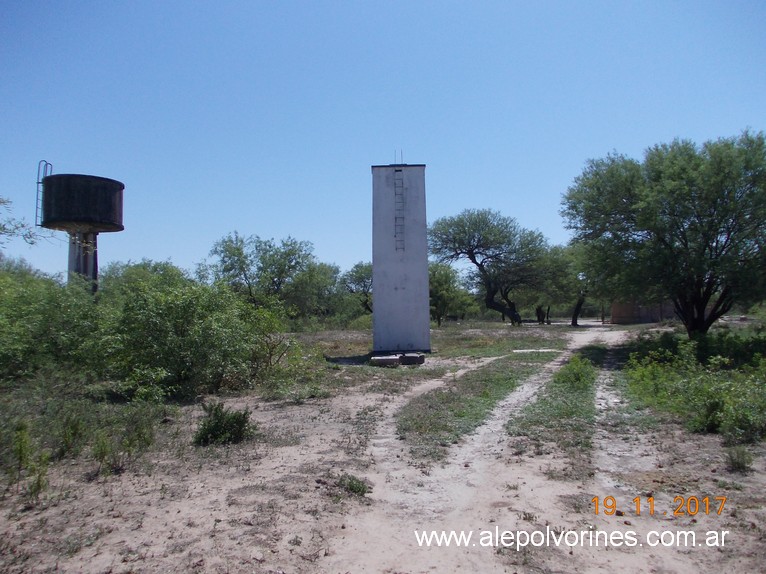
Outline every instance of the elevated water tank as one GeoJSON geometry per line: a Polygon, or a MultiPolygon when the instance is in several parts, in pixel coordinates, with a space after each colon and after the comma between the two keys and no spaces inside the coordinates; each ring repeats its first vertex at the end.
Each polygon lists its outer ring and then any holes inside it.
{"type": "Polygon", "coordinates": [[[84,233],[115,232],[123,230],[123,196],[124,184],[115,180],[98,176],[74,174],[58,174],[45,176],[42,180],[41,226],[51,229],[84,233]]]}
{"type": "Polygon", "coordinates": [[[117,232],[123,230],[123,196],[124,184],[116,180],[97,176],[74,174],[62,174],[50,175],[53,166],[43,159],[38,165],[36,222],[39,214],[39,225],[46,228],[65,231],[69,233],[69,254],[68,269],[70,279],[75,275],[84,276],[91,281],[93,293],[97,290],[98,272],[98,254],[97,237],[100,232],[117,232]]]}

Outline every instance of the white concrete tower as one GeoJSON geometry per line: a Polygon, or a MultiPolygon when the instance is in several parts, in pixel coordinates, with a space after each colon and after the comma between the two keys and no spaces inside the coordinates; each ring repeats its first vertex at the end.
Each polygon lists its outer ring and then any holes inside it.
{"type": "Polygon", "coordinates": [[[385,166],[372,166],[373,188],[373,352],[421,351],[430,352],[430,323],[425,186],[425,165],[394,164],[385,166]]]}

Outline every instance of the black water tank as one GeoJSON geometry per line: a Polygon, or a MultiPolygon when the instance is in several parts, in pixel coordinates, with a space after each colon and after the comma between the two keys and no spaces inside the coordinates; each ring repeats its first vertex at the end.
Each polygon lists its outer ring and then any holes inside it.
{"type": "Polygon", "coordinates": [[[115,180],[97,176],[73,174],[55,174],[43,178],[42,210],[41,223],[43,227],[73,232],[114,232],[123,230],[123,196],[124,184],[115,180]]]}

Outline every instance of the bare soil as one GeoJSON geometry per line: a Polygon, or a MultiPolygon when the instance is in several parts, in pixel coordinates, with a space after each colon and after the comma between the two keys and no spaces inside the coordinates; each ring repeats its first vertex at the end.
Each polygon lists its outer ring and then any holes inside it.
{"type": "Polygon", "coordinates": [[[430,357],[424,367],[440,374],[391,393],[385,389],[386,369],[377,383],[349,388],[333,398],[313,399],[300,404],[263,402],[253,395],[227,401],[233,407],[249,406],[262,434],[257,439],[235,447],[193,448],[189,441],[200,415],[199,408],[185,407],[178,420],[167,422],[165,448],[149,453],[141,464],[120,475],[86,479],[92,464],[82,460],[51,467],[50,487],[41,504],[26,507],[21,497],[9,491],[0,502],[0,572],[66,572],[355,573],[498,572],[539,573],[675,573],[766,572],[766,479],[766,448],[754,446],[754,471],[745,475],[728,472],[719,437],[690,434],[678,426],[631,410],[613,383],[612,357],[600,372],[597,397],[598,426],[584,475],[571,476],[572,458],[553,443],[531,450],[505,432],[506,421],[532,400],[557,368],[578,348],[596,342],[614,346],[628,336],[627,330],[598,326],[571,332],[568,349],[511,393],[476,432],[451,447],[447,460],[433,465],[414,460],[395,430],[394,414],[407,401],[493,359],[430,357]],[[604,533],[617,542],[635,535],[637,545],[541,544],[516,550],[479,537],[506,531],[604,533]],[[466,546],[420,547],[414,531],[472,531],[474,539],[466,546]],[[695,532],[697,546],[649,546],[650,531],[668,538],[677,531],[695,532]],[[363,479],[372,490],[361,497],[342,487],[344,474],[363,479]],[[703,545],[709,532],[729,532],[715,548],[703,545]],[[710,512],[685,506],[692,497],[709,500],[710,512]],[[614,497],[617,513],[604,514],[605,498],[614,497]],[[685,514],[673,514],[679,505],[677,497],[683,497],[685,514]],[[720,515],[715,497],[728,497],[720,515]],[[648,513],[649,497],[654,499],[654,516],[648,513]],[[594,513],[594,496],[601,505],[599,514],[594,513]],[[636,497],[641,505],[641,515],[636,515],[636,497]]]}

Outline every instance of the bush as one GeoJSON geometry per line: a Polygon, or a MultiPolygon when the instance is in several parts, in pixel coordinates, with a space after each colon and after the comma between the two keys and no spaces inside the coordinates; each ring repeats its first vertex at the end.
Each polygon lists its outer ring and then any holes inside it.
{"type": "Polygon", "coordinates": [[[202,405],[205,414],[194,436],[193,443],[198,446],[205,446],[213,444],[229,444],[241,442],[253,434],[254,429],[249,421],[250,411],[246,409],[239,411],[234,411],[227,408],[220,402],[202,405]]]}
{"type": "Polygon", "coordinates": [[[328,391],[321,386],[321,376],[326,366],[326,360],[316,349],[304,346],[281,335],[270,339],[275,340],[282,340],[279,344],[280,352],[277,360],[267,367],[260,369],[259,387],[265,400],[286,400],[298,403],[313,397],[327,396],[328,391]]]}
{"type": "Polygon", "coordinates": [[[272,350],[266,340],[284,327],[282,308],[271,303],[256,309],[226,285],[199,283],[169,263],[144,262],[137,264],[109,266],[103,273],[99,292],[94,296],[87,281],[70,280],[64,287],[55,280],[21,266],[0,265],[0,377],[17,379],[32,376],[44,368],[59,372],[64,370],[88,382],[105,379],[119,382],[113,390],[123,401],[137,397],[156,401],[171,398],[191,400],[201,393],[250,387],[265,364],[268,368],[277,360],[267,355],[272,350]]]}
{"type": "Polygon", "coordinates": [[[699,343],[686,341],[671,344],[660,339],[655,346],[647,345],[643,354],[633,354],[625,371],[630,395],[644,404],[679,417],[692,432],[720,433],[726,442],[732,444],[756,441],[766,436],[766,362],[757,354],[758,342],[750,343],[732,336],[724,336],[707,345],[705,352],[700,352],[699,343]],[[715,355],[709,356],[711,345],[731,352],[733,357],[715,355]],[[734,363],[741,365],[739,369],[731,368],[734,363]],[[705,363],[697,361],[701,355],[705,363]]]}
{"type": "Polygon", "coordinates": [[[752,454],[748,451],[746,447],[739,445],[726,450],[727,467],[731,472],[746,473],[751,471],[754,458],[752,454]]]}
{"type": "Polygon", "coordinates": [[[361,479],[354,475],[346,473],[339,478],[337,483],[340,488],[351,494],[362,497],[371,491],[371,487],[365,480],[361,479]]]}
{"type": "Polygon", "coordinates": [[[583,390],[592,389],[597,375],[597,370],[589,360],[578,355],[574,355],[569,362],[555,373],[553,379],[553,384],[573,390],[583,390]]]}
{"type": "Polygon", "coordinates": [[[99,429],[95,430],[91,446],[91,453],[93,457],[99,464],[98,472],[103,474],[120,473],[141,456],[154,444],[156,422],[162,407],[148,402],[136,401],[123,406],[105,409],[99,416],[99,429]]]}

